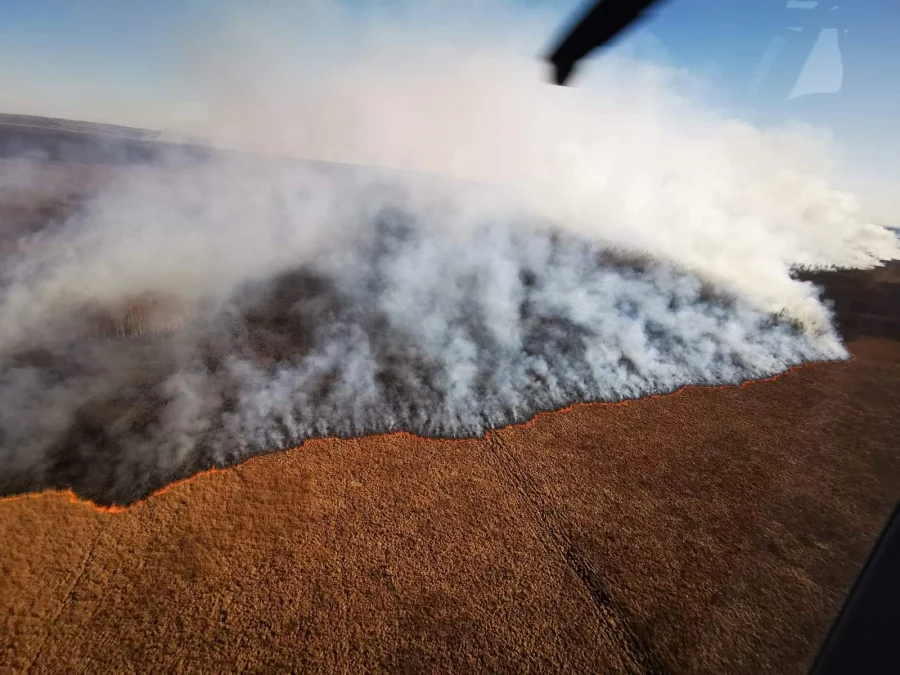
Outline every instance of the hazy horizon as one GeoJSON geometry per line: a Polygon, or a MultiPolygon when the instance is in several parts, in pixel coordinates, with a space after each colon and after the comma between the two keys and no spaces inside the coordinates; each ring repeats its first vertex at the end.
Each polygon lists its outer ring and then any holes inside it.
{"type": "MultiPolygon", "coordinates": [[[[28,2],[21,0],[0,0],[0,111],[121,124],[196,136],[219,124],[224,106],[276,105],[278,97],[247,87],[247,64],[276,76],[269,84],[306,87],[312,94],[328,77],[359,66],[375,50],[396,52],[372,76],[390,75],[429,60],[429,51],[444,50],[441,62],[466,58],[470,47],[501,43],[506,51],[533,63],[534,80],[547,84],[550,69],[540,61],[584,4],[571,1],[430,2],[426,3],[341,1],[298,4],[276,1],[253,5],[205,0],[124,5],[107,0],[28,2]],[[293,68],[301,78],[293,83],[286,76],[293,68]]],[[[698,96],[725,114],[764,126],[810,121],[831,136],[837,184],[858,195],[864,212],[875,221],[900,223],[900,197],[893,187],[900,178],[894,159],[900,153],[894,120],[898,100],[890,68],[877,68],[878,59],[900,59],[900,46],[879,37],[900,26],[900,9],[884,2],[855,3],[852,31],[872,33],[868,51],[854,57],[874,65],[857,68],[853,90],[841,97],[843,66],[837,31],[819,17],[812,48],[798,77],[791,83],[766,85],[764,76],[784,46],[775,33],[764,39],[764,12],[737,5],[708,11],[700,0],[670,0],[661,3],[653,19],[625,35],[612,49],[592,56],[573,80],[574,87],[591,89],[590,78],[612,57],[625,54],[686,75],[678,85],[688,96],[698,96]]],[[[817,2],[785,0],[784,8],[798,17],[813,16],[817,2]]]]}

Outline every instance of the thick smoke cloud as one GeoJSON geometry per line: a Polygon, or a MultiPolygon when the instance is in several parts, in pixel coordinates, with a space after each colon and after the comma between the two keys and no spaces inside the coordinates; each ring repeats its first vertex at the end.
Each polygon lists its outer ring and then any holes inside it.
{"type": "MultiPolygon", "coordinates": [[[[291,447],[312,436],[364,434],[402,429],[429,436],[469,436],[577,401],[631,398],[674,389],[686,383],[727,383],[778,372],[793,363],[845,355],[833,334],[814,335],[722,293],[667,264],[631,258],[514,214],[455,225],[453,215],[431,209],[418,213],[400,193],[395,203],[383,199],[339,245],[320,244],[315,259],[237,284],[228,296],[181,293],[194,302],[191,321],[170,335],[162,328],[126,339],[97,332],[70,296],[63,305],[23,326],[18,347],[3,354],[0,417],[3,438],[4,492],[16,492],[60,481],[97,500],[126,502],[202,466],[229,464],[268,449],[291,447]],[[57,317],[52,334],[45,328],[57,317]]],[[[37,287],[33,300],[53,292],[37,287]]]]}
{"type": "Polygon", "coordinates": [[[196,470],[299,444],[309,436],[364,434],[402,429],[430,436],[470,436],[578,401],[621,400],[698,383],[731,383],[781,372],[792,364],[847,356],[815,287],[792,279],[792,267],[871,266],[899,254],[894,234],[861,220],[855,198],[830,186],[827,139],[811,129],[754,129],[680,93],[687,77],[647,64],[610,60],[576,91],[552,88],[513,45],[466,44],[464,50],[424,46],[390,22],[356,46],[368,59],[333,65],[327,73],[265,59],[276,39],[256,22],[239,24],[270,47],[245,50],[240,68],[225,68],[231,54],[218,55],[225,78],[203,80],[216,112],[203,126],[220,144],[393,168],[380,171],[248,157],[199,163],[176,156],[119,172],[74,214],[5,248],[0,284],[0,494],[65,486],[102,503],[129,502],[196,470]]]}

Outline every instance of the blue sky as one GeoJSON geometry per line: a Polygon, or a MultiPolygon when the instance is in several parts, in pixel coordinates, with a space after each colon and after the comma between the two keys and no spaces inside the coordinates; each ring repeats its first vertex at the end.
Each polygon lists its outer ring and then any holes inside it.
{"type": "MultiPolygon", "coordinates": [[[[900,39],[900,3],[893,0],[854,0],[846,6],[805,0],[664,0],[652,21],[625,36],[616,48],[681,66],[712,81],[720,103],[738,109],[743,117],[766,122],[794,116],[830,126],[880,174],[891,170],[900,181],[894,158],[900,155],[896,119],[900,119],[900,39]],[[844,63],[851,48],[854,70],[844,63]]],[[[69,90],[70,97],[86,96],[106,88],[135,103],[187,95],[178,75],[178,58],[191,36],[234,7],[250,6],[283,15],[285,24],[302,23],[302,14],[317,3],[270,0],[128,0],[0,0],[0,83],[23,82],[39,90],[43,81],[69,90]]],[[[548,15],[545,45],[534,45],[536,54],[552,44],[553,36],[584,4],[570,0],[518,0],[523,15],[532,8],[548,15]]],[[[363,18],[370,9],[401,11],[408,4],[398,0],[344,0],[343,4],[363,18]]],[[[0,90],[0,109],[17,104],[0,90]]],[[[470,1],[467,5],[481,12],[489,4],[470,1]]]]}
{"type": "Polygon", "coordinates": [[[847,0],[846,4],[805,0],[749,0],[745,2],[705,0],[665,0],[654,19],[622,41],[622,46],[712,78],[723,102],[739,110],[741,117],[763,123],[797,119],[827,127],[841,144],[843,154],[839,161],[854,168],[848,187],[867,196],[876,210],[892,220],[900,210],[896,187],[900,180],[900,121],[900,3],[890,0],[847,0]]]}
{"type": "Polygon", "coordinates": [[[6,68],[12,67],[24,73],[34,69],[42,74],[52,72],[70,74],[75,77],[103,77],[131,87],[142,88],[161,86],[174,64],[175,48],[193,28],[201,23],[212,7],[210,2],[180,2],[176,0],[155,0],[151,2],[116,2],[112,0],[0,0],[0,53],[6,68]]]}
{"type": "MultiPolygon", "coordinates": [[[[175,45],[232,6],[278,6],[288,22],[312,2],[296,2],[220,0],[164,0],[123,2],[116,0],[0,0],[0,51],[8,68],[13,64],[24,69],[37,64],[66,71],[99,70],[137,85],[161,76],[171,67],[175,45]]],[[[641,45],[649,55],[663,55],[693,71],[715,76],[728,83],[734,94],[747,94],[754,83],[752,70],[764,69],[766,58],[779,49],[778,40],[795,16],[796,28],[825,5],[811,0],[728,0],[664,0],[651,23],[625,37],[623,45],[641,45]],[[659,41],[655,46],[647,42],[648,33],[659,41]]],[[[886,0],[855,0],[854,31],[869,33],[884,44],[879,46],[894,63],[900,62],[900,40],[884,39],[900,27],[900,4],[886,0]]],[[[840,87],[840,63],[835,28],[805,27],[805,33],[820,43],[803,79],[807,89],[832,90],[840,87]]],[[[582,7],[582,3],[570,0],[521,0],[522,8],[548,9],[559,23],[547,26],[548,43],[560,24],[582,7]]],[[[381,9],[402,7],[404,2],[345,0],[343,4],[363,14],[375,4],[381,9]]],[[[866,77],[880,81],[884,88],[896,88],[899,81],[892,68],[866,70],[866,77]]],[[[761,102],[763,93],[757,92],[756,104],[761,102]]],[[[802,42],[799,32],[792,36],[802,42]]]]}

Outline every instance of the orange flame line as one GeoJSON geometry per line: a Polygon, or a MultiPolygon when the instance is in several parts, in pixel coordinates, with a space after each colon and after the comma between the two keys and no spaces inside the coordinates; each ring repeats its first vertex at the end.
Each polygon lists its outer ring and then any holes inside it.
{"type": "MultiPolygon", "coordinates": [[[[57,496],[66,496],[72,504],[85,505],[103,514],[119,514],[139,507],[173,489],[209,475],[227,472],[275,453],[267,452],[249,458],[226,468],[214,467],[168,484],[152,493],[145,498],[129,504],[106,506],[78,496],[72,489],[58,490],[51,489],[0,498],[0,503],[29,499],[57,496]]],[[[669,393],[647,395],[637,398],[617,401],[577,402],[562,408],[538,412],[529,419],[520,423],[507,425],[501,428],[530,428],[540,416],[561,413],[585,406],[624,406],[650,399],[669,398],[691,389],[714,389],[723,390],[737,388],[745,388],[750,385],[771,382],[804,368],[839,363],[846,363],[857,359],[854,355],[847,359],[813,362],[792,366],[786,370],[766,378],[746,380],[737,384],[723,385],[685,385],[669,393]]],[[[457,443],[477,443],[501,429],[489,429],[479,438],[442,439],[422,436],[408,431],[398,431],[373,435],[391,437],[403,437],[428,441],[441,440],[457,443]]],[[[299,449],[304,444],[310,441],[345,440],[332,436],[307,439],[301,445],[275,452],[288,452],[299,449]]]]}

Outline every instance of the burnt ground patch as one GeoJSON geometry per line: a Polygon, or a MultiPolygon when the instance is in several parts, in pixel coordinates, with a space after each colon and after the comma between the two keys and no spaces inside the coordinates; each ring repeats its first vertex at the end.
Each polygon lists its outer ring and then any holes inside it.
{"type": "Polygon", "coordinates": [[[870,270],[802,271],[794,275],[800,280],[810,282],[822,288],[822,296],[833,306],[837,326],[845,340],[849,341],[868,336],[896,340],[900,339],[900,261],[889,261],[883,265],[870,270]]]}

